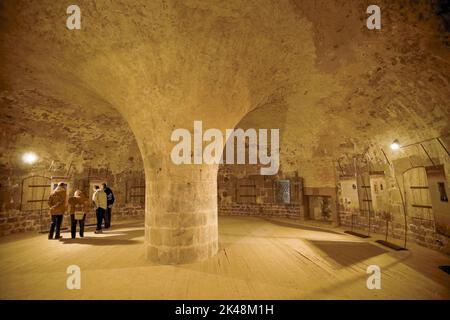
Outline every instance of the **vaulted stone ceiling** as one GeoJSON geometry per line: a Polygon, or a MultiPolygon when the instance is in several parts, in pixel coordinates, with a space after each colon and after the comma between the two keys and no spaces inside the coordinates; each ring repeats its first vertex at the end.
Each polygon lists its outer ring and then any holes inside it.
{"type": "MultiPolygon", "coordinates": [[[[281,136],[282,167],[286,171],[299,171],[309,185],[334,185],[333,164],[340,156],[361,153],[367,148],[384,148],[388,153],[390,143],[398,138],[404,145],[439,136],[447,136],[450,132],[450,89],[449,85],[450,65],[449,33],[444,31],[442,22],[432,9],[431,2],[420,2],[394,1],[383,3],[382,8],[383,16],[381,33],[367,30],[363,24],[367,3],[360,1],[342,3],[334,1],[318,2],[311,6],[305,5],[308,1],[297,1],[294,11],[301,16],[306,16],[312,24],[312,40],[315,47],[314,56],[310,62],[314,73],[320,74],[320,80],[297,87],[295,91],[287,94],[285,88],[262,103],[239,123],[240,127],[280,127],[281,136]]],[[[450,144],[448,137],[443,139],[450,144]]]]}
{"type": "Polygon", "coordinates": [[[331,160],[345,153],[357,152],[371,145],[386,145],[396,138],[408,142],[449,133],[450,101],[449,79],[450,67],[449,39],[438,16],[427,1],[376,1],[382,9],[382,31],[369,31],[365,26],[367,1],[328,0],[178,1],[77,1],[82,13],[82,29],[70,31],[65,27],[67,2],[42,1],[31,3],[24,1],[1,2],[1,69],[2,111],[9,106],[21,114],[49,114],[49,110],[77,109],[96,120],[98,114],[92,109],[117,110],[128,123],[137,140],[146,167],[148,212],[152,211],[148,224],[149,255],[165,261],[182,261],[194,247],[199,258],[216,251],[217,225],[216,166],[175,166],[170,162],[171,130],[181,127],[191,129],[194,120],[202,120],[205,128],[231,128],[237,125],[257,127],[279,127],[281,132],[282,164],[286,170],[299,169],[311,184],[331,184],[329,179],[316,179],[318,166],[332,166],[331,160]],[[187,248],[171,250],[185,240],[165,234],[167,228],[175,228],[181,224],[194,227],[199,233],[194,239],[203,239],[202,245],[187,243],[187,248]],[[206,213],[191,219],[183,220],[185,214],[206,213]],[[161,215],[168,212],[179,213],[171,218],[161,215]],[[41,104],[33,103],[37,96],[46,101],[41,104]]]}
{"type": "Polygon", "coordinates": [[[34,169],[53,172],[66,173],[70,170],[81,172],[91,167],[107,169],[113,172],[122,172],[128,170],[142,170],[141,156],[134,136],[125,120],[112,106],[101,103],[85,105],[80,105],[50,96],[44,96],[42,92],[31,89],[13,91],[5,90],[0,93],[2,134],[1,145],[0,164],[7,172],[11,169],[26,170],[27,166],[21,162],[22,153],[31,151],[37,153],[40,159],[34,169]]]}
{"type": "MultiPolygon", "coordinates": [[[[19,115],[28,113],[31,119],[60,114],[67,119],[74,113],[87,115],[99,126],[122,127],[111,119],[114,109],[119,110],[132,125],[133,130],[155,146],[167,145],[169,134],[159,135],[179,126],[192,127],[192,119],[200,119],[211,126],[222,128],[234,126],[249,110],[254,110],[240,125],[258,127],[280,127],[285,154],[303,158],[330,156],[334,157],[369,143],[389,143],[394,138],[410,141],[449,133],[449,55],[448,38],[437,15],[428,2],[392,1],[382,2],[383,31],[370,31],[365,28],[365,1],[241,1],[213,2],[195,1],[171,2],[161,1],[123,2],[81,1],[82,15],[82,31],[70,31],[65,27],[66,3],[41,2],[30,5],[27,1],[3,2],[2,15],[2,107],[14,109],[14,124],[36,130],[35,125],[26,125],[19,115]],[[106,116],[98,117],[101,108],[106,116]]],[[[110,130],[112,144],[123,144],[123,132],[110,130]]]]}

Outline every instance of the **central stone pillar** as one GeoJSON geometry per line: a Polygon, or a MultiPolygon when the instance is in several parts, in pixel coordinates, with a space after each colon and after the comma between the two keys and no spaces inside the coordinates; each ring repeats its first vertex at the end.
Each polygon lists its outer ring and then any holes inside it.
{"type": "Polygon", "coordinates": [[[216,254],[218,249],[217,198],[217,165],[175,165],[167,160],[161,168],[157,168],[146,174],[146,204],[145,235],[146,254],[148,259],[163,264],[172,264],[187,263],[205,259],[216,254]]]}

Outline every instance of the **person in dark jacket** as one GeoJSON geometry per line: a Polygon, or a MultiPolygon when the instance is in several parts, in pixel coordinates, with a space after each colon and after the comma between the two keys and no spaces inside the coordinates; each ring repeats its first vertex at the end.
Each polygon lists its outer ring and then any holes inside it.
{"type": "Polygon", "coordinates": [[[107,207],[105,217],[105,229],[106,229],[110,228],[111,224],[112,212],[112,207],[114,203],[115,200],[113,192],[107,185],[106,183],[103,183],[103,191],[106,193],[107,197],[107,207]]]}

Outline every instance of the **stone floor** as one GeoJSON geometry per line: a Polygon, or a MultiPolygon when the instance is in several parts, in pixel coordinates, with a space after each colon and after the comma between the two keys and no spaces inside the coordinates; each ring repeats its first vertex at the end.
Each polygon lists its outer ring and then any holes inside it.
{"type": "Polygon", "coordinates": [[[33,234],[8,236],[0,240],[0,299],[7,299],[333,299],[450,299],[450,276],[439,269],[438,265],[450,265],[450,257],[431,250],[412,245],[408,251],[396,252],[377,244],[335,231],[291,224],[285,221],[271,221],[258,218],[230,217],[219,217],[220,250],[216,257],[193,264],[167,266],[153,264],[145,259],[143,244],[143,221],[118,225],[102,235],[96,235],[89,230],[84,239],[53,241],[48,241],[45,235],[33,234]],[[382,273],[381,290],[368,290],[366,286],[366,268],[372,264],[380,266],[382,273]],[[81,268],[81,290],[68,290],[66,286],[66,268],[74,263],[81,268]]]}

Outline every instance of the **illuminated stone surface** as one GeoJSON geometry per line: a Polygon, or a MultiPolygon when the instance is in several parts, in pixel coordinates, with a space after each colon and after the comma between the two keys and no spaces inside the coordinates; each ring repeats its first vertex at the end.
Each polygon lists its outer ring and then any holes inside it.
{"type": "MultiPolygon", "coordinates": [[[[32,142],[44,150],[49,140],[56,149],[48,158],[64,158],[85,149],[88,154],[95,154],[96,141],[114,141],[114,156],[110,160],[112,170],[119,172],[131,153],[137,159],[142,156],[146,179],[146,254],[152,260],[163,263],[179,263],[212,257],[218,250],[217,211],[217,166],[174,166],[170,160],[170,134],[174,128],[189,128],[194,120],[202,120],[205,127],[224,129],[239,125],[259,128],[276,127],[281,131],[281,163],[283,172],[299,170],[307,187],[335,187],[335,160],[343,155],[387,146],[395,139],[408,143],[449,133],[450,108],[448,35],[442,30],[441,21],[427,3],[377,1],[382,9],[382,31],[370,31],[365,27],[366,5],[357,1],[239,1],[211,2],[191,1],[143,1],[125,2],[78,1],[82,15],[82,30],[68,30],[65,24],[67,3],[50,1],[35,3],[16,1],[1,3],[1,113],[12,117],[2,121],[3,142],[18,136],[16,144],[3,143],[2,157],[32,142]],[[60,139],[53,140],[67,123],[81,115],[78,121],[67,126],[73,133],[63,133],[64,138],[82,134],[78,148],[72,150],[60,139]],[[112,125],[109,138],[94,134],[98,129],[106,130],[112,125]],[[30,119],[31,126],[17,125],[30,119]]],[[[376,161],[384,161],[379,152],[373,155],[376,161]]],[[[83,167],[83,161],[75,158],[76,165],[83,167]]]]}

